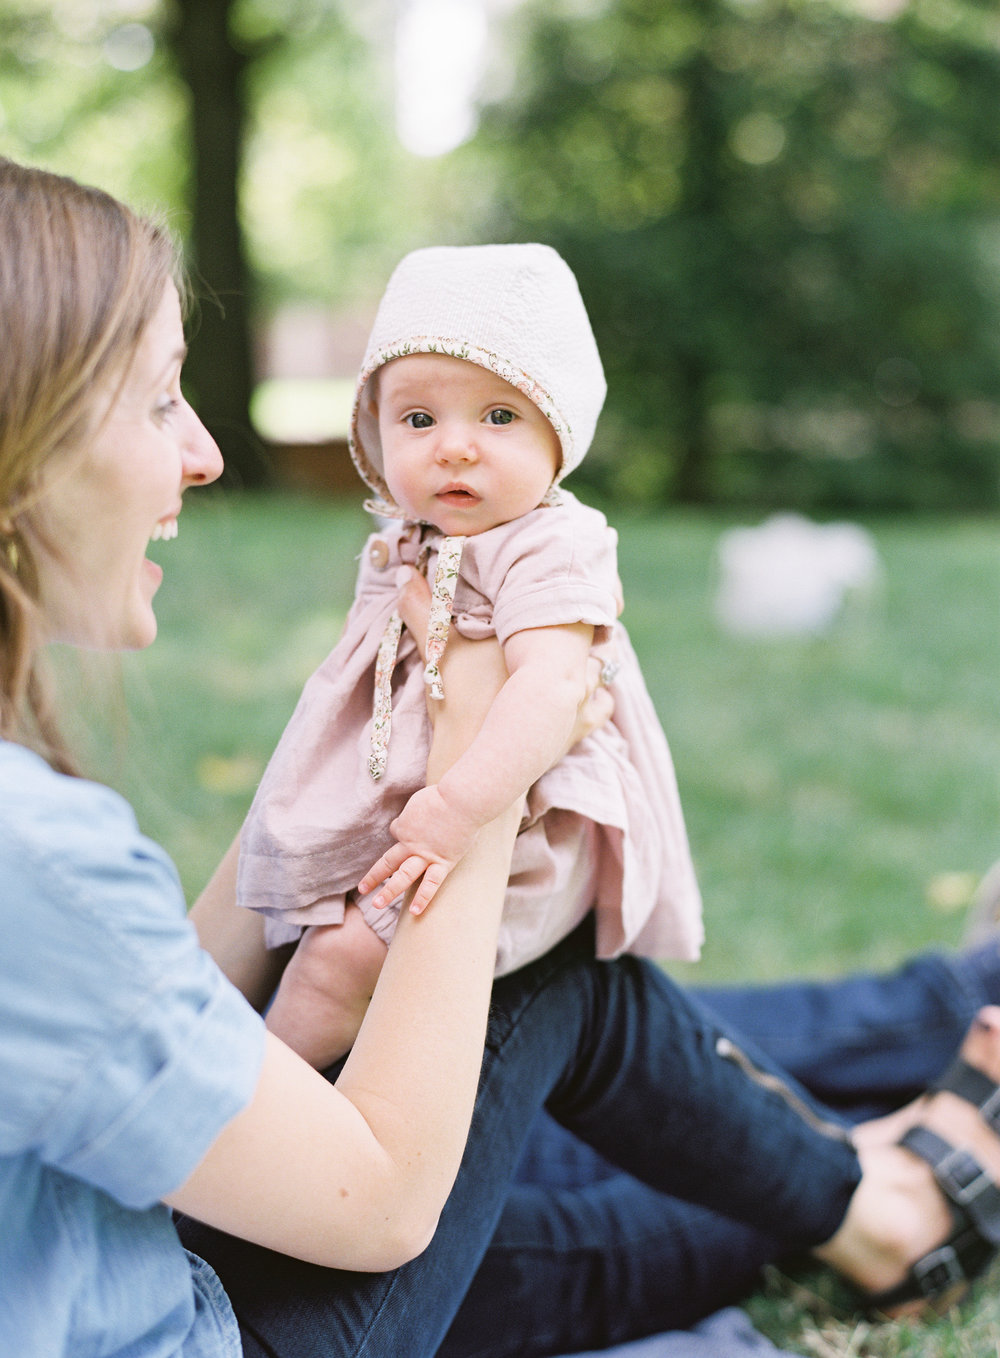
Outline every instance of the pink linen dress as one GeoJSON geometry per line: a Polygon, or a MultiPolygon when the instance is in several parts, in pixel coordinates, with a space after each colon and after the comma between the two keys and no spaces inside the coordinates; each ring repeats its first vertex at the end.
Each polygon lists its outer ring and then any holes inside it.
{"type": "MultiPolygon", "coordinates": [[[[581,622],[593,625],[597,642],[613,636],[621,667],[613,682],[615,718],[572,749],[529,790],[512,861],[498,951],[498,976],[541,956],[595,908],[598,957],[629,951],[657,958],[695,959],[702,943],[701,905],[669,751],[627,634],[617,619],[616,535],[601,514],[560,488],[556,502],[464,541],[451,625],[472,639],[495,635],[501,643],[520,630],[581,622]]],[[[378,912],[355,889],[360,876],[394,843],[387,826],[424,782],[430,730],[426,712],[424,665],[408,632],[401,635],[392,682],[392,722],[385,773],[376,781],[370,773],[376,655],[396,602],[395,574],[400,564],[425,565],[432,580],[440,534],[426,525],[394,523],[370,537],[362,554],[356,595],[342,638],[310,680],[264,774],[241,835],[237,901],[265,913],[268,945],[296,940],[305,925],[342,922],[346,899],[356,900],[370,925],[387,942],[395,926],[399,905],[378,912]]]]}

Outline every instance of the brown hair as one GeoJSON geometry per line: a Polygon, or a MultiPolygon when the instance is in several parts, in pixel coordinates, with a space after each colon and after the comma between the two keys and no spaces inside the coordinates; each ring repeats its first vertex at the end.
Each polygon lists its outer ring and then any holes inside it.
{"type": "Polygon", "coordinates": [[[170,280],[180,283],[174,243],[160,226],[138,216],[108,194],[65,177],[0,158],[0,330],[5,342],[0,372],[0,736],[36,746],[58,769],[73,770],[39,666],[40,635],[35,564],[19,524],[39,494],[41,479],[57,458],[67,462],[84,452],[98,432],[116,383],[123,380],[170,280]]]}

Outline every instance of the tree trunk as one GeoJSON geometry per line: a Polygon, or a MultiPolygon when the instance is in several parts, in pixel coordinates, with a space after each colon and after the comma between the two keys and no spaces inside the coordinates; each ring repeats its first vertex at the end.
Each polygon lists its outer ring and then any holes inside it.
{"type": "MultiPolygon", "coordinates": [[[[715,77],[711,64],[702,51],[696,51],[683,70],[690,141],[684,169],[691,245],[701,259],[701,270],[715,271],[714,255],[704,253],[710,241],[718,251],[720,234],[724,229],[724,211],[719,189],[719,166],[723,157],[727,133],[713,86],[715,77]]],[[[681,388],[677,398],[682,448],[675,475],[672,499],[680,503],[698,505],[711,502],[712,456],[708,433],[708,398],[710,371],[703,352],[684,342],[677,357],[681,388]]],[[[699,290],[704,297],[710,295],[708,278],[699,290]]]]}
{"type": "Polygon", "coordinates": [[[700,360],[689,352],[677,355],[680,380],[676,397],[677,407],[676,416],[681,445],[675,469],[671,498],[674,502],[689,505],[705,505],[713,500],[711,451],[708,435],[708,374],[700,360]]]}
{"type": "Polygon", "coordinates": [[[250,326],[251,282],[240,225],[238,189],[245,125],[245,57],[231,44],[228,21],[234,0],[175,0],[177,22],[172,39],[180,73],[191,94],[191,142],[194,170],[191,188],[192,225],[191,244],[193,282],[200,306],[191,326],[191,346],[186,373],[198,411],[223,450],[229,482],[252,487],[268,480],[268,465],[262,446],[250,427],[249,406],[254,380],[250,326]]]}

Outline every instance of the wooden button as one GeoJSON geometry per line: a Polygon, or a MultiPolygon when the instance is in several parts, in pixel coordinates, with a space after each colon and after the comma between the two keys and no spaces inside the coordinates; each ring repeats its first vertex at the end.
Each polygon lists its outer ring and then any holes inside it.
{"type": "Polygon", "coordinates": [[[377,539],[370,545],[369,552],[369,559],[373,567],[377,570],[381,571],[387,567],[389,559],[389,551],[388,544],[383,540],[377,539]]]}

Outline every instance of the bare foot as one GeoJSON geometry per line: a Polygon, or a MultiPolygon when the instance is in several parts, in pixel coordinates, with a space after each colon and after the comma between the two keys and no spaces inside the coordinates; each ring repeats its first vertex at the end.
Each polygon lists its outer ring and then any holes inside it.
{"type": "Polygon", "coordinates": [[[286,969],[277,993],[267,1015],[267,1028],[316,1068],[324,1069],[350,1049],[362,1023],[387,952],[386,944],[370,929],[357,906],[348,905],[341,925],[317,925],[306,929],[286,969]]]}
{"type": "MultiPolygon", "coordinates": [[[[920,1122],[930,1127],[955,1145],[959,1145],[959,1128],[966,1127],[982,1141],[982,1133],[987,1131],[977,1113],[968,1103],[946,1092],[922,1095],[902,1108],[888,1115],[861,1125],[854,1130],[854,1142],[859,1148],[892,1145],[911,1127],[920,1122]],[[939,1125],[943,1110],[947,1113],[947,1125],[939,1125]]],[[[968,1064],[981,1071],[993,1081],[1000,1085],[1000,1007],[987,1006],[980,1010],[969,1029],[960,1049],[960,1055],[968,1064]]],[[[988,1135],[979,1158],[984,1166],[992,1172],[999,1167],[991,1163],[987,1158],[1000,1150],[995,1138],[988,1135]]]]}
{"type": "MultiPolygon", "coordinates": [[[[815,1253],[866,1292],[879,1293],[900,1283],[915,1261],[944,1243],[954,1229],[951,1211],[933,1176],[930,1166],[908,1149],[895,1144],[904,1132],[918,1124],[931,1129],[956,1149],[969,1150],[992,1179],[1000,1181],[1000,1140],[971,1104],[946,1090],[922,1096],[899,1112],[859,1127],[854,1135],[864,1175],[841,1227],[833,1238],[815,1253]]],[[[1000,1083],[1000,1007],[985,1007],[976,1017],[959,1051],[963,1060],[1000,1083]]],[[[893,1310],[894,1315],[923,1306],[918,1301],[893,1310]]]]}

